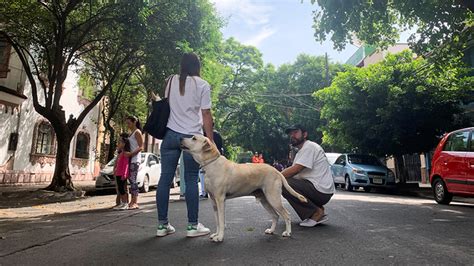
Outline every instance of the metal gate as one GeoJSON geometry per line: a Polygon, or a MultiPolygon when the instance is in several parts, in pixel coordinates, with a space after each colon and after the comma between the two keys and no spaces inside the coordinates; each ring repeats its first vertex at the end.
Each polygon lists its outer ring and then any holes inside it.
{"type": "Polygon", "coordinates": [[[403,161],[404,171],[406,175],[406,181],[409,182],[420,182],[422,181],[421,168],[421,164],[420,155],[418,154],[406,154],[408,155],[403,155],[403,161]]]}

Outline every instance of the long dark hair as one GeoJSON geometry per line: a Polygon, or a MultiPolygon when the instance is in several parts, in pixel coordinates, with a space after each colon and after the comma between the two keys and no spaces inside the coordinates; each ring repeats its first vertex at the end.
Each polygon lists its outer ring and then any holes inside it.
{"type": "Polygon", "coordinates": [[[138,118],[134,116],[129,116],[125,119],[128,120],[129,120],[133,123],[134,123],[137,128],[141,131],[142,131],[141,122],[140,124],[139,118],[138,118]]]}
{"type": "Polygon", "coordinates": [[[181,61],[181,65],[179,81],[179,87],[180,95],[183,96],[185,92],[185,86],[186,80],[188,76],[200,76],[200,74],[201,64],[198,56],[194,53],[185,53],[182,57],[181,61]]]}
{"type": "Polygon", "coordinates": [[[126,133],[122,133],[120,136],[120,140],[125,143],[123,151],[127,152],[131,152],[131,148],[129,139],[128,138],[128,134],[126,133]]]}

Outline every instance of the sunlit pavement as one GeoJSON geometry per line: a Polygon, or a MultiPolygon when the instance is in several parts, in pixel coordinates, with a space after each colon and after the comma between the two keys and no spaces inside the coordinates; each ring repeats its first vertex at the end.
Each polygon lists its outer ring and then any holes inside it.
{"type": "MultiPolygon", "coordinates": [[[[276,235],[269,236],[263,233],[270,223],[268,214],[253,198],[249,197],[227,201],[226,232],[224,243],[214,244],[205,237],[194,239],[185,239],[186,213],[185,202],[179,201],[170,203],[170,220],[177,230],[176,234],[161,238],[155,238],[156,214],[153,191],[141,196],[141,210],[117,212],[107,209],[113,205],[113,195],[95,197],[70,203],[66,207],[69,212],[45,215],[37,214],[15,219],[0,217],[0,265],[30,264],[34,265],[77,264],[88,265],[137,264],[180,265],[187,264],[206,265],[325,264],[337,265],[372,264],[474,264],[474,201],[454,202],[449,206],[437,205],[433,200],[371,193],[338,191],[326,208],[330,219],[327,224],[308,229],[299,228],[296,214],[292,210],[293,224],[293,236],[288,239],[280,237],[285,225],[280,220],[276,235]],[[88,204],[96,204],[88,209],[79,207],[88,204]]],[[[210,202],[201,200],[200,221],[214,229],[214,219],[210,202]]],[[[52,206],[43,206],[47,209],[52,206]]]]}

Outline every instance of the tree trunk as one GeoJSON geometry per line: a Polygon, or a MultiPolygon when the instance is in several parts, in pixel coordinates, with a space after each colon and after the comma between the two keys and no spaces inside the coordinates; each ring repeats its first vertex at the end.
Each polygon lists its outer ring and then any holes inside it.
{"type": "Polygon", "coordinates": [[[108,129],[109,133],[109,138],[110,142],[108,152],[107,158],[107,162],[108,162],[113,159],[115,155],[116,145],[115,135],[115,131],[113,128],[109,128],[111,129],[108,129]]]}
{"type": "Polygon", "coordinates": [[[56,156],[55,169],[52,181],[50,185],[45,189],[47,190],[59,192],[69,191],[73,191],[75,190],[69,168],[69,156],[70,146],[72,138],[70,135],[62,133],[63,134],[57,134],[57,151],[56,156]]]}

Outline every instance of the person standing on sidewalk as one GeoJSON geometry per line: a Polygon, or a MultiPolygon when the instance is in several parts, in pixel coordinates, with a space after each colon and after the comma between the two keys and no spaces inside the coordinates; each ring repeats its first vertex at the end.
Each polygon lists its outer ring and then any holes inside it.
{"type": "MultiPolygon", "coordinates": [[[[169,223],[168,216],[168,212],[170,192],[170,188],[180,155],[182,151],[180,142],[182,138],[189,138],[195,135],[203,135],[203,126],[205,132],[211,141],[213,141],[213,121],[211,113],[211,89],[209,84],[200,77],[200,70],[201,66],[200,61],[197,55],[193,53],[187,53],[182,56],[180,74],[171,76],[168,80],[164,95],[169,95],[170,114],[167,126],[168,129],[162,142],[160,150],[161,154],[161,164],[162,170],[156,194],[156,199],[158,214],[158,226],[156,235],[162,237],[175,232],[175,228],[169,223]]],[[[180,180],[181,183],[185,181],[185,197],[187,208],[188,223],[187,230],[187,237],[196,237],[209,234],[210,230],[198,222],[199,203],[198,178],[199,165],[188,152],[183,152],[184,171],[184,180],[180,180]]]]}
{"type": "Polygon", "coordinates": [[[286,132],[290,137],[291,146],[298,148],[298,151],[295,156],[292,166],[282,171],[282,173],[287,180],[289,184],[293,189],[307,198],[308,202],[302,202],[291,194],[284,188],[282,192],[283,196],[295,210],[301,219],[300,226],[307,227],[312,227],[316,225],[327,221],[328,219],[324,212],[324,205],[327,204],[335,192],[335,188],[328,160],[323,149],[317,143],[307,140],[308,134],[304,127],[300,125],[296,125],[287,129],[286,132]]]}
{"type": "Polygon", "coordinates": [[[127,186],[127,181],[129,173],[129,166],[130,158],[126,155],[131,152],[130,145],[128,138],[128,134],[124,133],[126,134],[121,134],[117,147],[118,154],[117,157],[117,161],[114,168],[114,174],[116,181],[117,194],[119,194],[120,204],[113,209],[117,210],[127,210],[129,206],[129,202],[127,186]]]}
{"type": "Polygon", "coordinates": [[[135,209],[139,209],[138,202],[138,196],[139,190],[137,182],[137,177],[139,166],[141,162],[141,152],[143,149],[143,138],[141,130],[141,126],[138,118],[134,116],[130,116],[126,118],[126,123],[130,131],[130,134],[128,138],[130,145],[131,152],[129,154],[130,159],[129,172],[130,191],[131,191],[132,198],[128,209],[132,210],[135,209]]]}

